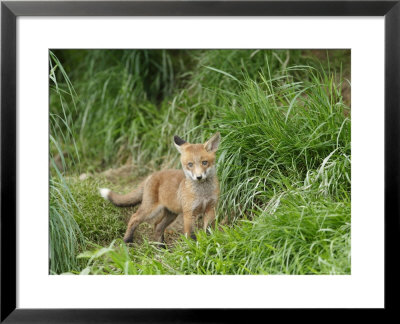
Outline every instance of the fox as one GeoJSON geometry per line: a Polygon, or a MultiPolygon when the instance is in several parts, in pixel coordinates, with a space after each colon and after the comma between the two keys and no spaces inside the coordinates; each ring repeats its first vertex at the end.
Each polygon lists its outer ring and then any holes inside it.
{"type": "Polygon", "coordinates": [[[215,219],[215,210],[220,192],[216,169],[216,152],[222,139],[218,131],[208,140],[204,143],[194,144],[188,143],[177,135],[173,136],[173,142],[180,155],[180,161],[182,169],[166,169],[151,174],[130,193],[123,195],[114,192],[107,188],[100,188],[101,196],[116,206],[124,207],[140,205],[136,212],[131,216],[123,239],[125,243],[133,243],[134,231],[143,221],[149,222],[155,219],[154,232],[154,241],[164,244],[164,231],[176,218],[179,214],[183,214],[184,236],[196,239],[194,232],[197,218],[203,214],[203,228],[205,232],[215,219]]]}

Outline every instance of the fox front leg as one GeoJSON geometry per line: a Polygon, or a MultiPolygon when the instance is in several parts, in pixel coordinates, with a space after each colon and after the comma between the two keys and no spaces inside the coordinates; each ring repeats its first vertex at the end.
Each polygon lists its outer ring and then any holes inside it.
{"type": "Polygon", "coordinates": [[[214,205],[211,205],[206,209],[204,217],[203,226],[204,231],[207,231],[209,225],[211,225],[215,218],[215,212],[214,205]]]}
{"type": "Polygon", "coordinates": [[[187,238],[190,237],[195,240],[196,240],[196,237],[194,233],[194,228],[195,218],[192,211],[189,212],[185,212],[183,213],[184,229],[184,234],[187,238]]]}

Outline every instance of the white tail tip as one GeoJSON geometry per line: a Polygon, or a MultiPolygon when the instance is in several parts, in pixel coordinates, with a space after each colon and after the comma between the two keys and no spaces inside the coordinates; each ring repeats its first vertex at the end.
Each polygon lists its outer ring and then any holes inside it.
{"type": "Polygon", "coordinates": [[[100,194],[104,199],[108,200],[108,196],[110,192],[110,189],[106,188],[101,188],[100,189],[99,188],[100,194]]]}

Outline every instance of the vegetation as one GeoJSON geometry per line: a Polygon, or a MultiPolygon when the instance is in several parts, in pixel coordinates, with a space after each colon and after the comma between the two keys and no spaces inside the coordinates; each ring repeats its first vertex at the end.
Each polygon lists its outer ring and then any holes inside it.
{"type": "Polygon", "coordinates": [[[68,142],[74,145],[74,137],[71,129],[66,122],[68,113],[65,107],[65,102],[63,96],[64,91],[59,87],[55,74],[56,67],[60,67],[60,73],[66,82],[70,94],[73,99],[72,89],[66,74],[57,58],[50,52],[50,79],[52,83],[52,98],[57,100],[60,106],[60,111],[58,114],[54,112],[50,112],[50,144],[52,148],[50,155],[50,167],[54,170],[50,177],[49,189],[50,193],[49,212],[49,236],[50,242],[49,247],[50,273],[58,273],[70,270],[80,270],[80,264],[76,257],[80,250],[85,248],[85,238],[73,215],[73,207],[76,206],[75,196],[70,190],[62,174],[59,169],[63,169],[66,165],[63,152],[60,147],[60,142],[68,142]],[[54,159],[58,155],[59,159],[54,159]],[[58,139],[54,138],[58,135],[58,139]],[[55,163],[58,160],[58,165],[55,163]]]}
{"type": "Polygon", "coordinates": [[[348,51],[253,50],[59,50],[50,53],[50,140],[51,160],[50,221],[51,271],[55,273],[69,272],[87,274],[350,274],[350,223],[351,155],[349,81],[350,64],[348,51]],[[127,219],[135,208],[121,209],[114,207],[99,196],[97,189],[104,186],[127,192],[146,175],[162,168],[179,168],[178,154],[172,143],[174,133],[192,142],[202,142],[217,130],[221,132],[222,141],[218,154],[218,173],[221,190],[216,226],[209,235],[199,230],[196,242],[176,235],[166,249],[161,249],[148,237],[149,227],[143,224],[142,237],[132,246],[126,246],[121,240],[127,219]],[[124,167],[124,176],[109,169],[124,167]]]}

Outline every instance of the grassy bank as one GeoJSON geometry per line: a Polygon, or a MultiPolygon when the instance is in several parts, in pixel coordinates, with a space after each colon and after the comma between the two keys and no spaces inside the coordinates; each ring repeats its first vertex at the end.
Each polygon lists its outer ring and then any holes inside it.
{"type": "MultiPolygon", "coordinates": [[[[58,179],[49,207],[65,211],[74,226],[63,226],[77,233],[73,246],[67,253],[72,262],[51,270],[58,273],[67,271],[106,274],[346,274],[350,273],[350,218],[351,158],[349,78],[349,51],[303,51],[216,50],[210,51],[77,51],[55,51],[51,58],[51,155],[60,159],[59,172],[52,167],[52,180],[58,179]],[[209,236],[199,231],[197,243],[178,236],[167,250],[160,250],[145,233],[139,243],[128,248],[117,239],[123,235],[126,220],[135,209],[117,209],[101,199],[96,191],[99,186],[107,186],[119,191],[129,191],[139,180],[152,171],[167,167],[178,168],[178,155],[171,140],[174,133],[192,142],[203,141],[217,130],[221,132],[222,140],[218,155],[218,172],[221,188],[221,197],[217,212],[217,226],[209,236]],[[126,172],[113,175],[104,171],[122,166],[126,172]]],[[[51,246],[55,245],[55,240],[51,235],[51,246]]]]}

